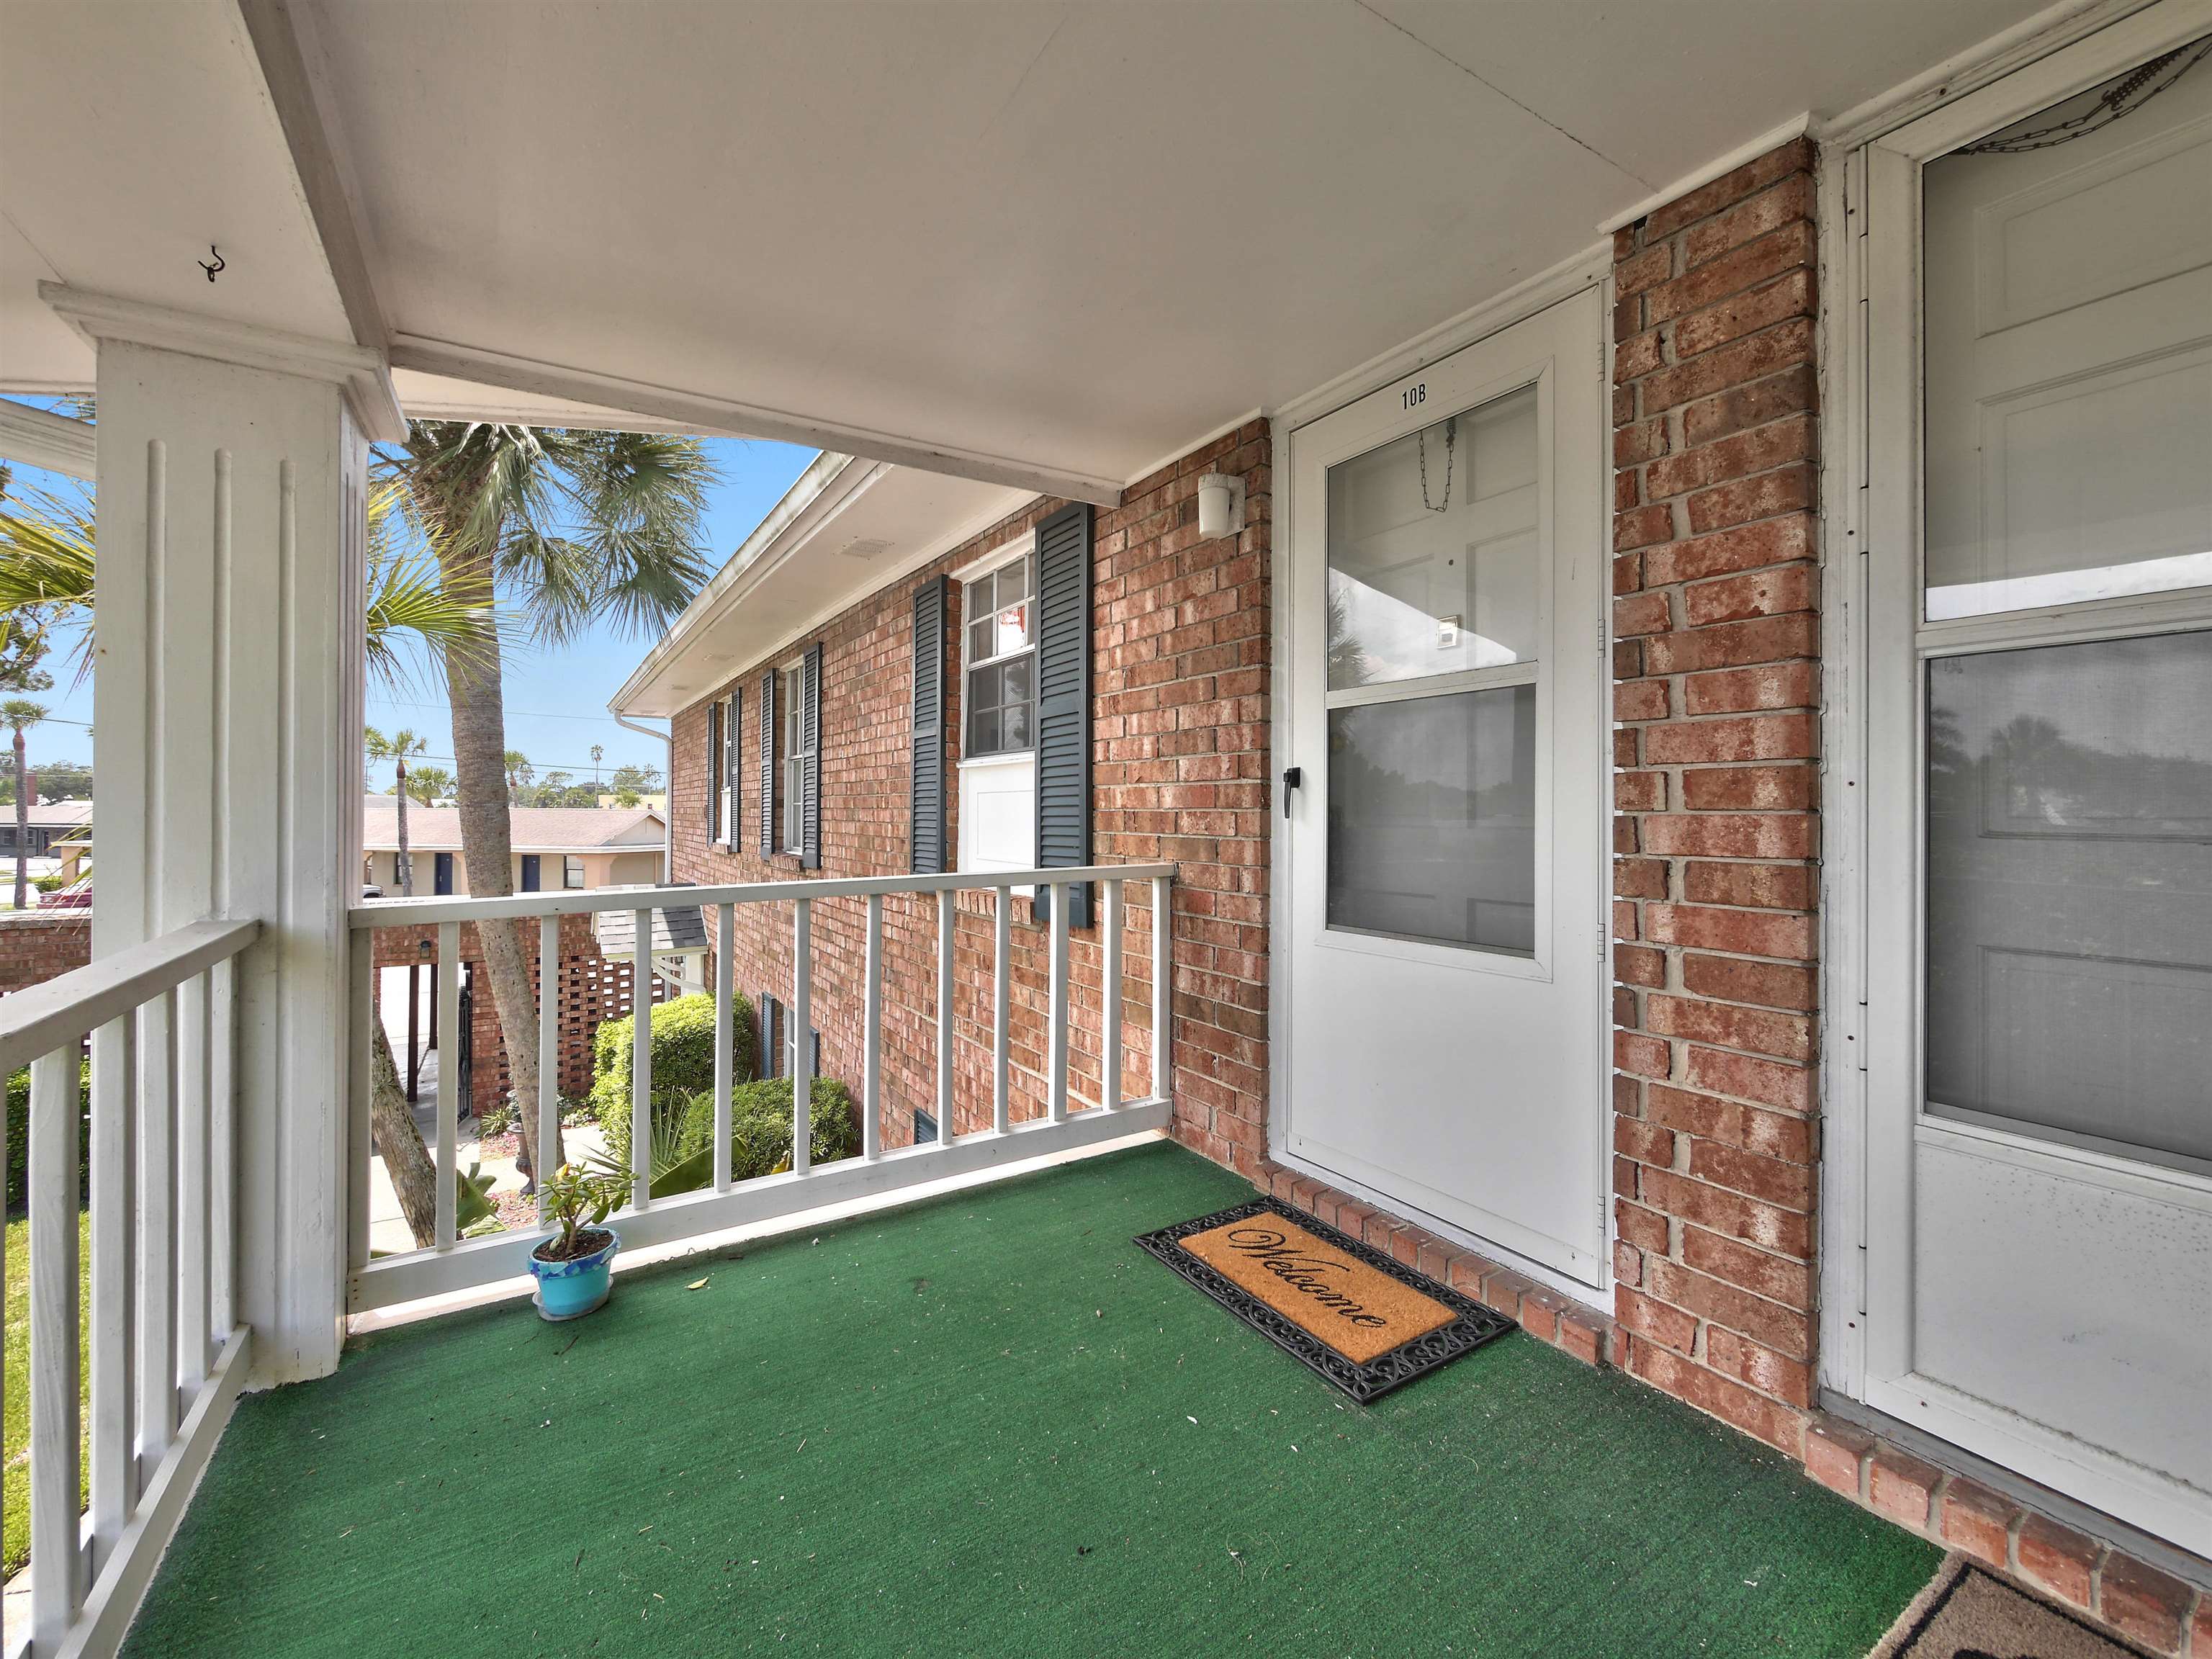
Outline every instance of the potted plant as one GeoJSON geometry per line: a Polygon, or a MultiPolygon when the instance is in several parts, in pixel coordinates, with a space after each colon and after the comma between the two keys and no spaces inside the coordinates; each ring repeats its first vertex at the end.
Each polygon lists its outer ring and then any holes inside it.
{"type": "Polygon", "coordinates": [[[599,1308],[611,1291],[611,1261],[619,1247],[619,1237],[603,1223],[629,1196],[631,1178],[629,1172],[594,1163],[562,1164],[544,1187],[548,1221],[559,1230],[532,1249],[528,1264],[537,1281],[537,1304],[543,1319],[557,1322],[580,1317],[599,1308]]]}

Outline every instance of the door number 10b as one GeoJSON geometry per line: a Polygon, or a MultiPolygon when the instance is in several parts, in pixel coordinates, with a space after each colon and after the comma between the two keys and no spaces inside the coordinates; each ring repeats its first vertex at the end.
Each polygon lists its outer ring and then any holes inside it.
{"type": "Polygon", "coordinates": [[[1401,409],[1410,410],[1425,403],[1426,398],[1425,382],[1413,385],[1401,390],[1401,409]]]}

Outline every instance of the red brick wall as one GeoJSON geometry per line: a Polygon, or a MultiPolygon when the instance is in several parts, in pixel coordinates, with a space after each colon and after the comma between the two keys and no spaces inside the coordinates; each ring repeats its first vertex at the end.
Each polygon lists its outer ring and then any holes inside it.
{"type": "Polygon", "coordinates": [[[0,915],[0,995],[27,988],[88,963],[92,913],[88,909],[58,909],[51,911],[32,910],[0,915]]]}
{"type": "MultiPolygon", "coordinates": [[[[1094,856],[1099,863],[1175,860],[1182,866],[1173,907],[1174,1133],[1216,1160],[1254,1174],[1265,1153],[1270,520],[1267,428],[1256,421],[1139,481],[1097,520],[1094,560],[1094,856]],[[1246,478],[1248,528],[1237,538],[1198,539],[1195,481],[1211,470],[1246,478]]],[[[1010,539],[1061,504],[1042,501],[850,608],[776,659],[823,644],[823,877],[895,874],[908,871],[912,589],[932,574],[952,572],[1010,539]]],[[[935,901],[885,902],[884,1144],[910,1140],[915,1109],[934,1110],[935,901]]],[[[735,676],[744,694],[737,848],[706,842],[705,703],[676,718],[672,787],[677,877],[708,884],[799,877],[796,858],[758,854],[758,695],[763,662],[735,676]]],[[[812,988],[824,1073],[860,1089],[864,908],[856,899],[814,906],[812,988]]],[[[956,945],[956,1120],[962,1130],[988,1122],[993,925],[988,898],[962,898],[956,945]]],[[[1016,902],[1012,969],[1012,1113],[1018,1119],[1042,1114],[1047,981],[1043,932],[1016,902]]],[[[1095,1101],[1101,1079],[1101,956],[1095,927],[1071,940],[1071,1096],[1095,1101]]],[[[1146,895],[1132,888],[1125,957],[1125,1092],[1150,1091],[1150,919],[1146,895]]],[[[732,971],[740,991],[789,996],[790,907],[740,909],[732,971]]],[[[957,761],[959,685],[948,681],[947,756],[957,761]]],[[[953,592],[947,641],[958,640],[957,590],[953,592]]]]}
{"type": "MultiPolygon", "coordinates": [[[[588,1092],[592,1079],[592,1039],[600,1023],[631,1012],[633,969],[628,961],[610,961],[600,954],[587,914],[561,917],[558,1013],[560,1023],[559,1091],[564,1097],[577,1098],[588,1092]]],[[[478,1113],[503,1099],[511,1087],[501,1030],[488,973],[477,971],[471,1010],[471,1107],[478,1113]]],[[[419,963],[426,968],[437,959],[435,925],[374,929],[374,960],[378,969],[419,963]]],[[[480,965],[483,960],[475,923],[462,923],[459,929],[459,961],[480,965]]],[[[526,953],[534,989],[538,981],[535,923],[532,924],[526,953]]],[[[656,1004],[666,1000],[665,986],[655,981],[652,999],[656,1004]]],[[[405,1058],[395,1044],[395,1059],[404,1075],[405,1058]]],[[[376,988],[380,1004],[383,985],[380,974],[376,988]]],[[[421,1035],[428,1042],[427,1020],[421,1035]]]]}
{"type": "Polygon", "coordinates": [[[1615,961],[1616,1314],[1632,1372],[1771,1443],[1796,1451],[1814,1385],[1818,732],[1814,184],[1810,147],[1800,140],[1752,162],[1618,232],[1614,244],[1615,961]]]}

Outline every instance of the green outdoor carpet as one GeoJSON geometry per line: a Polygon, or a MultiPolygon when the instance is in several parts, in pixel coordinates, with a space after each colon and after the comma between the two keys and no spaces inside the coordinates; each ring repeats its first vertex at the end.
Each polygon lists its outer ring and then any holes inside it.
{"type": "Polygon", "coordinates": [[[1361,1410],[1129,1243],[1131,1236],[1250,1196],[1244,1182],[1179,1149],[1161,1145],[618,1281],[609,1307],[579,1324],[545,1325],[524,1304],[453,1316],[356,1344],[335,1376],[243,1401],[125,1648],[129,1656],[739,1655],[1468,1655],[1605,1658],[1863,1655],[1935,1571],[1937,1552],[1814,1486],[1781,1458],[1619,1374],[1595,1371],[1516,1333],[1361,1410]]]}

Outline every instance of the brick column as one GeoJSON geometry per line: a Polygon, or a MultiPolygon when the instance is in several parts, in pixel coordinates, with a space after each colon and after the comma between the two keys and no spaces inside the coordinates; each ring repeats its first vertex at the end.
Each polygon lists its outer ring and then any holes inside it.
{"type": "Polygon", "coordinates": [[[1633,1373],[1770,1443],[1797,1453],[1814,1384],[1816,915],[1818,882],[1815,248],[1811,147],[1799,140],[1747,165],[1616,233],[1614,271],[1615,1000],[1616,1313],[1633,1373]]]}

